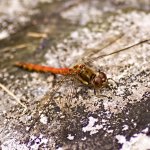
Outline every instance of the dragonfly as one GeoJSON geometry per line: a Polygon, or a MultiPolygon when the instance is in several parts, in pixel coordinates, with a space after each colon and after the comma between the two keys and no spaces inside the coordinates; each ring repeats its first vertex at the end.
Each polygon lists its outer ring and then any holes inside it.
{"type": "MultiPolygon", "coordinates": [[[[48,73],[48,72],[53,74],[57,74],[65,76],[70,77],[70,76],[74,78],[82,84],[88,87],[95,89],[103,88],[108,86],[110,77],[108,79],[106,73],[99,70],[97,71],[94,70],[90,67],[86,65],[87,61],[86,63],[77,64],[72,67],[58,68],[48,66],[38,65],[40,64],[35,64],[24,62],[15,62],[15,66],[31,71],[34,71],[48,73]]],[[[97,59],[112,55],[114,54],[128,50],[131,48],[147,42],[150,41],[150,39],[146,39],[136,43],[130,46],[123,48],[111,53],[102,55],[91,59],[91,60],[88,61],[88,64],[90,61],[90,63],[96,60],[97,59]]],[[[114,41],[108,44],[104,47],[99,50],[101,50],[111,45],[114,41]]]]}

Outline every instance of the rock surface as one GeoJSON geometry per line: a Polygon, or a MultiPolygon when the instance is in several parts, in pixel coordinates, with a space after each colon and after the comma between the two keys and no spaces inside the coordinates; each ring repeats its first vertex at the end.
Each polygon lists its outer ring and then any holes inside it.
{"type": "Polygon", "coordinates": [[[21,105],[17,103],[11,95],[2,88],[0,90],[0,133],[1,149],[6,150],[12,149],[23,150],[34,149],[32,150],[41,149],[74,150],[78,149],[89,150],[112,150],[120,149],[125,150],[129,149],[133,150],[136,149],[143,150],[150,149],[149,141],[150,105],[150,41],[144,42],[125,51],[101,58],[101,55],[108,54],[150,38],[150,6],[149,1],[125,0],[117,0],[113,1],[107,0],[104,2],[97,0],[79,0],[65,1],[37,0],[33,2],[15,0],[8,3],[1,1],[1,16],[0,51],[1,55],[0,64],[0,83],[6,87],[10,91],[28,107],[26,112],[21,105]],[[45,74],[34,72],[30,72],[16,68],[13,64],[17,61],[22,61],[35,63],[57,67],[72,66],[77,63],[83,62],[96,70],[100,69],[107,74],[107,76],[117,82],[117,87],[105,88],[98,90],[94,93],[93,89],[82,86],[75,82],[73,78],[68,78],[61,81],[63,77],[50,74],[45,74]],[[115,42],[103,49],[106,45],[115,40],[115,42]],[[6,11],[8,6],[10,12],[6,11]]]}

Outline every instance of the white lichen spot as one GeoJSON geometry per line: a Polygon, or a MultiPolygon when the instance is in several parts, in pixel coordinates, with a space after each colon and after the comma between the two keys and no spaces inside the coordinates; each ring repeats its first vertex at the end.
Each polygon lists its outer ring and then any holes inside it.
{"type": "Polygon", "coordinates": [[[118,140],[120,144],[122,144],[126,142],[126,138],[122,135],[116,135],[116,139],[118,140]]]}
{"type": "Polygon", "coordinates": [[[117,139],[119,143],[123,144],[121,150],[146,150],[150,148],[150,144],[149,140],[150,142],[150,137],[145,134],[144,132],[148,130],[145,130],[147,129],[143,130],[143,133],[135,134],[130,138],[130,141],[127,141],[125,137],[122,135],[117,135],[116,138],[117,139]]]}
{"type": "Polygon", "coordinates": [[[129,126],[127,125],[123,125],[123,127],[122,131],[128,130],[129,128],[129,126]]]}
{"type": "Polygon", "coordinates": [[[30,127],[26,127],[26,131],[29,131],[30,127]]]}
{"type": "Polygon", "coordinates": [[[74,136],[70,134],[68,134],[67,138],[70,140],[74,140],[74,136]]]}
{"type": "Polygon", "coordinates": [[[80,140],[84,141],[88,138],[84,137],[80,140]]]}
{"type": "Polygon", "coordinates": [[[40,122],[44,124],[47,124],[48,119],[43,113],[40,118],[40,122]]]}
{"type": "Polygon", "coordinates": [[[79,32],[75,31],[71,33],[70,37],[73,39],[78,39],[79,37],[79,32]]]}
{"type": "Polygon", "coordinates": [[[29,120],[33,117],[31,115],[26,117],[28,118],[27,119],[29,120]]]}
{"type": "Polygon", "coordinates": [[[107,133],[113,133],[113,130],[107,130],[107,133]]]}
{"type": "Polygon", "coordinates": [[[88,132],[89,131],[90,132],[90,135],[97,133],[99,129],[102,129],[103,128],[103,125],[95,125],[96,122],[98,122],[98,119],[96,118],[91,117],[91,116],[89,117],[89,124],[86,127],[83,127],[82,131],[83,130],[83,132],[88,132]],[[95,126],[94,126],[95,125],[95,126]]]}

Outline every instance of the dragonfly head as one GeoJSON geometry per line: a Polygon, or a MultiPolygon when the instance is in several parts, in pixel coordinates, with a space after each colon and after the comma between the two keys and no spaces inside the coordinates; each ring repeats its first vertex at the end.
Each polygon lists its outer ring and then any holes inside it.
{"type": "Polygon", "coordinates": [[[97,75],[93,78],[92,83],[95,88],[98,88],[106,86],[108,83],[107,77],[105,73],[99,71],[97,75]]]}

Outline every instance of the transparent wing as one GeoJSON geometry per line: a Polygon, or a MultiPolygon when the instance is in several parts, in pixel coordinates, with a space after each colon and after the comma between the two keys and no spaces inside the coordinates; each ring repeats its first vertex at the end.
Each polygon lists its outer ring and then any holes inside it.
{"type": "Polygon", "coordinates": [[[129,40],[127,36],[126,38],[126,35],[122,33],[119,33],[119,34],[108,37],[102,41],[95,47],[97,48],[94,48],[86,49],[85,53],[84,58],[81,58],[82,62],[86,64],[89,64],[97,60],[98,59],[115,54],[128,50],[143,43],[145,43],[149,41],[150,41],[150,37],[149,37],[146,39],[139,40],[138,42],[130,42],[132,44],[128,44],[129,42],[129,40]],[[127,45],[129,46],[124,46],[127,45]],[[124,42],[125,41],[127,42],[124,42]]]}
{"type": "Polygon", "coordinates": [[[92,60],[92,56],[99,52],[100,52],[104,49],[111,46],[113,44],[122,38],[124,35],[123,33],[118,33],[118,34],[110,36],[111,35],[104,37],[104,38],[96,47],[92,48],[87,48],[85,51],[84,57],[82,57],[80,58],[78,63],[82,61],[82,62],[87,63],[92,60]]]}

